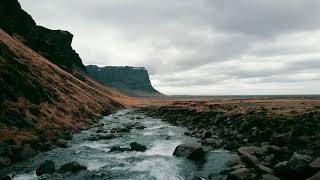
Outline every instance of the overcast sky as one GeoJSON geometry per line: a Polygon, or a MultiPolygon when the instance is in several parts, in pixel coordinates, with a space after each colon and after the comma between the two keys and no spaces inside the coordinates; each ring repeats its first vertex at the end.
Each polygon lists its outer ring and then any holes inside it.
{"type": "Polygon", "coordinates": [[[19,0],[23,8],[36,19],[37,24],[53,29],[61,29],[70,31],[74,36],[73,47],[80,55],[85,65],[94,64],[101,66],[118,65],[143,66],[147,68],[151,76],[152,84],[160,91],[167,94],[222,95],[231,94],[320,94],[320,0],[314,0],[223,0],[80,0],[19,0]]]}

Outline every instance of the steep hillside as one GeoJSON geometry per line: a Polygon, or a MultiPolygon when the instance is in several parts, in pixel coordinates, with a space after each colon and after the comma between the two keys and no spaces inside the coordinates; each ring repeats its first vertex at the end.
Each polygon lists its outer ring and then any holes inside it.
{"type": "Polygon", "coordinates": [[[109,114],[124,107],[111,97],[121,98],[123,96],[107,89],[86,77],[78,74],[79,78],[76,78],[23,44],[0,29],[0,125],[0,161],[0,169],[3,162],[7,162],[16,161],[30,157],[39,151],[48,149],[53,144],[61,144],[61,139],[69,138],[72,132],[78,131],[82,128],[92,124],[102,115],[109,114]]]}
{"type": "Polygon", "coordinates": [[[97,66],[93,65],[88,65],[90,66],[86,66],[88,74],[94,79],[103,84],[114,88],[122,92],[131,96],[159,96],[163,95],[152,87],[147,70],[145,68],[137,67],[131,67],[127,66],[123,67],[119,66],[108,66],[101,68],[97,66]]]}
{"type": "Polygon", "coordinates": [[[64,69],[68,71],[75,70],[85,71],[85,67],[82,63],[82,61],[77,53],[73,49],[71,46],[73,35],[67,31],[55,30],[51,30],[37,25],[30,15],[23,10],[17,0],[0,0],[0,27],[9,34],[17,38],[26,45],[54,63],[57,64],[64,69]]]}

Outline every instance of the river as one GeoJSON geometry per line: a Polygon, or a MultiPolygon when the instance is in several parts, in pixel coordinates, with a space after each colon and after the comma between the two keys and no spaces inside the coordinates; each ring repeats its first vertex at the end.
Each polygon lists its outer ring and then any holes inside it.
{"type": "Polygon", "coordinates": [[[76,161],[83,165],[87,166],[88,170],[75,174],[65,174],[63,175],[56,173],[52,175],[44,175],[39,179],[116,179],[120,180],[129,179],[164,180],[175,180],[192,179],[195,177],[202,177],[207,178],[209,174],[213,174],[214,179],[226,179],[218,173],[226,167],[225,163],[229,160],[235,158],[234,154],[221,150],[210,150],[207,155],[205,163],[198,163],[185,159],[172,156],[175,148],[182,143],[198,143],[198,139],[184,135],[186,129],[182,127],[173,126],[158,119],[152,118],[128,109],[116,113],[105,117],[100,121],[104,125],[101,127],[96,127],[74,135],[73,139],[68,144],[68,148],[57,148],[47,152],[42,153],[24,162],[16,164],[1,171],[15,172],[14,180],[29,180],[38,179],[34,172],[44,160],[51,160],[55,162],[57,168],[70,161],[76,161]],[[119,133],[117,138],[106,140],[91,141],[87,139],[91,136],[95,135],[98,129],[104,131],[99,133],[109,132],[114,128],[128,124],[138,124],[146,127],[143,129],[133,129],[129,132],[119,133]],[[144,145],[148,148],[146,152],[136,152],[132,151],[126,152],[109,152],[110,148],[114,146],[129,147],[131,142],[137,142],[144,145]]]}

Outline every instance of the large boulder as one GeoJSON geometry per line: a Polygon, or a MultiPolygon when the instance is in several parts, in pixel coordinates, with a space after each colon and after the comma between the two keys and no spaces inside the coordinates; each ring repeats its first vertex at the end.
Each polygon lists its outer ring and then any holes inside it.
{"type": "Polygon", "coordinates": [[[289,162],[290,169],[295,172],[297,173],[301,173],[307,169],[307,167],[311,161],[311,157],[307,155],[303,155],[296,153],[294,153],[289,162]]]}
{"type": "Polygon", "coordinates": [[[56,171],[54,162],[50,160],[45,160],[39,167],[36,171],[36,175],[39,176],[43,175],[44,174],[52,174],[56,171]]]}
{"type": "Polygon", "coordinates": [[[131,150],[132,151],[138,151],[143,152],[147,150],[147,147],[138,143],[134,142],[130,144],[131,150]]]}
{"type": "Polygon", "coordinates": [[[275,165],[274,168],[275,173],[281,175],[281,176],[285,176],[289,174],[290,174],[290,170],[289,161],[285,161],[281,162],[275,165]]]}
{"type": "Polygon", "coordinates": [[[254,166],[259,163],[259,159],[255,156],[251,154],[244,154],[240,155],[240,157],[241,161],[248,165],[249,166],[254,166]]]}
{"type": "Polygon", "coordinates": [[[238,154],[242,155],[245,154],[249,154],[257,156],[262,156],[267,151],[259,147],[255,146],[246,146],[238,148],[238,154]]]}
{"type": "Polygon", "coordinates": [[[182,144],[178,146],[177,146],[174,151],[173,156],[179,157],[183,157],[192,160],[203,160],[205,156],[205,152],[202,146],[197,144],[182,144]]]}
{"type": "Polygon", "coordinates": [[[85,166],[80,165],[78,162],[74,161],[67,163],[61,166],[59,170],[59,172],[76,172],[80,171],[85,170],[88,168],[85,166]]]}
{"type": "Polygon", "coordinates": [[[257,164],[256,163],[255,168],[260,174],[274,174],[274,170],[261,164],[257,164]]]}

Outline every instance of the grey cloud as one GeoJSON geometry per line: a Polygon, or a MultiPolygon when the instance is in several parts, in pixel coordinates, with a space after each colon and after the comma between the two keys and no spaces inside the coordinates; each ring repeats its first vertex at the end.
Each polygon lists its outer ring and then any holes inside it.
{"type": "MultiPolygon", "coordinates": [[[[200,86],[205,87],[219,86],[221,90],[229,88],[243,83],[245,87],[260,87],[259,85],[267,82],[282,83],[296,83],[306,85],[306,92],[310,86],[302,81],[316,81],[320,71],[319,57],[320,29],[320,1],[316,0],[261,0],[257,1],[247,0],[174,0],[170,1],[154,0],[107,0],[67,0],[44,1],[40,0],[20,0],[23,6],[36,20],[40,24],[55,29],[65,29],[71,31],[75,36],[73,46],[79,53],[85,64],[112,65],[134,65],[147,67],[158,88],[167,87],[168,92],[183,94],[179,88],[200,86]],[[290,76],[311,72],[315,75],[296,78],[290,76]],[[244,67],[248,64],[254,66],[244,67]]],[[[277,92],[277,86],[272,86],[272,92],[277,92]]],[[[238,89],[234,87],[234,92],[238,89]]],[[[196,92],[195,88],[192,92],[196,92]]]]}

